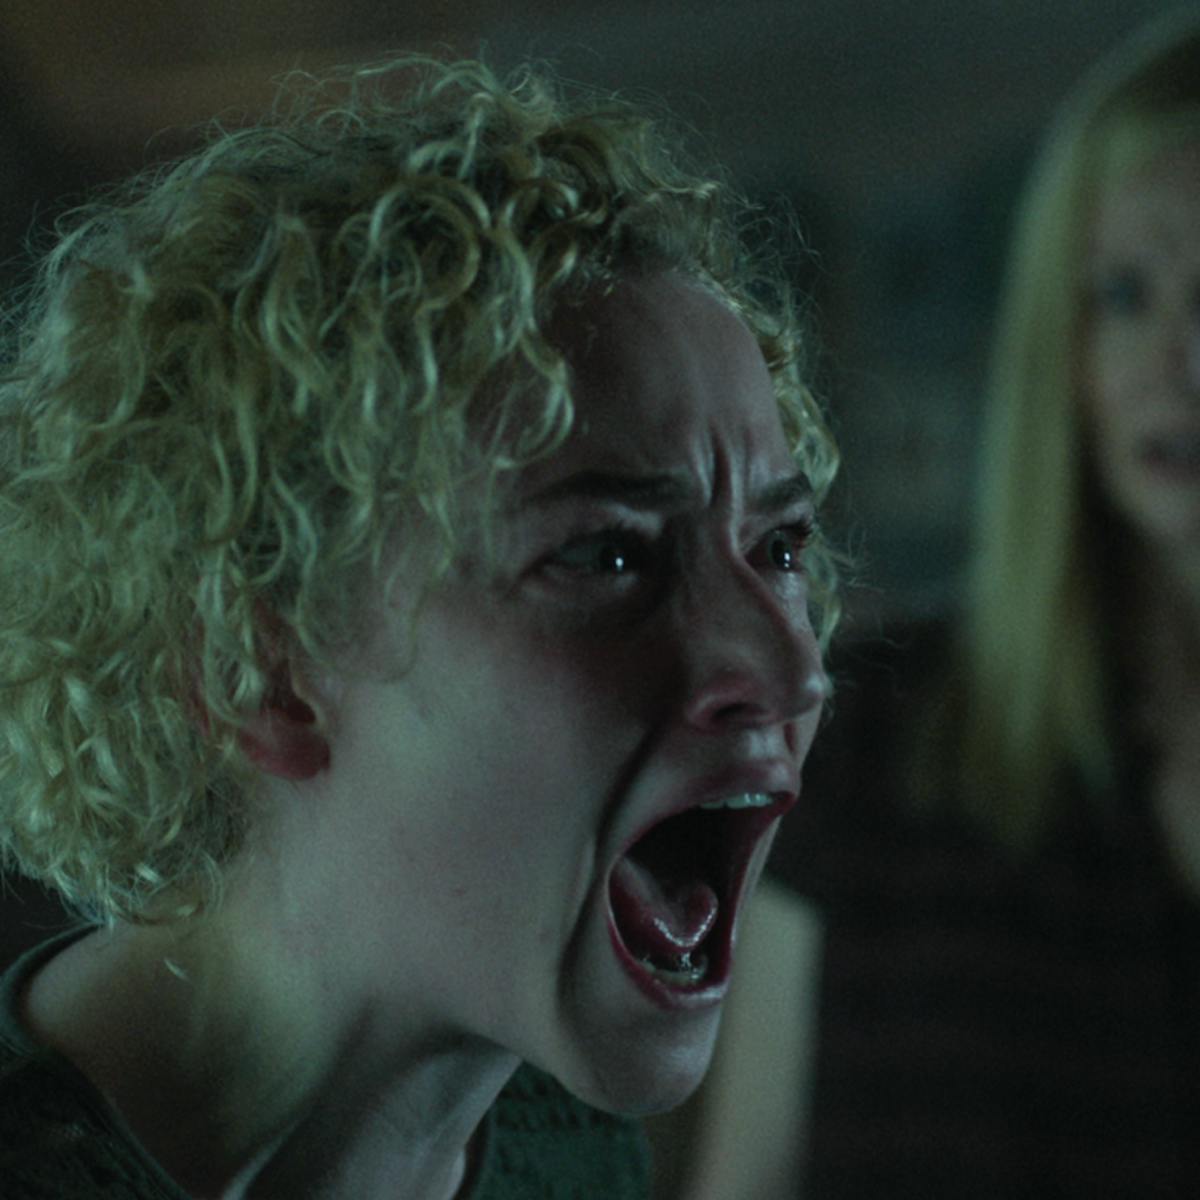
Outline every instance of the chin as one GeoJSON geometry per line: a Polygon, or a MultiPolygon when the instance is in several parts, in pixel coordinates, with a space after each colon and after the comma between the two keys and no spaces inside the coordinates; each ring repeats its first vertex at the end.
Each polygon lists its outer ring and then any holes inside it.
{"type": "Polygon", "coordinates": [[[693,1021],[685,1036],[676,1036],[670,1039],[613,1039],[600,1049],[605,1053],[592,1057],[569,1074],[558,1074],[559,1080],[567,1089],[590,1106],[606,1112],[632,1117],[643,1117],[671,1110],[686,1101],[702,1082],[711,1061],[718,1023],[714,1013],[710,1019],[693,1021]]]}
{"type": "Polygon", "coordinates": [[[1200,472],[1194,485],[1184,486],[1178,483],[1168,486],[1156,481],[1135,480],[1128,482],[1113,504],[1113,508],[1132,532],[1149,547],[1172,552],[1190,552],[1200,547],[1200,472]]]}
{"type": "Polygon", "coordinates": [[[1168,513],[1156,512],[1140,514],[1141,520],[1128,522],[1143,545],[1157,554],[1192,556],[1200,551],[1200,512],[1168,513]]]}

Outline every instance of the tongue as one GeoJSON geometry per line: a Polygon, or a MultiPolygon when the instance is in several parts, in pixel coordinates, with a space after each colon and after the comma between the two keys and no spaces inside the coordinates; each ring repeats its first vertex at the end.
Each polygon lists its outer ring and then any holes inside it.
{"type": "Polygon", "coordinates": [[[611,876],[610,893],[614,916],[624,942],[632,953],[660,960],[676,961],[696,948],[710,932],[716,920],[719,904],[717,896],[711,887],[701,880],[681,880],[659,879],[646,866],[625,855],[616,865],[611,876]]]}

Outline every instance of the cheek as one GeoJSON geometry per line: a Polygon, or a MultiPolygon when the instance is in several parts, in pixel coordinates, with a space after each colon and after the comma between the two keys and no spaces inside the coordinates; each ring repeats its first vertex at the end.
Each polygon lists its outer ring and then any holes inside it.
{"type": "Polygon", "coordinates": [[[1086,408],[1093,411],[1099,410],[1105,403],[1114,386],[1114,373],[1119,369],[1119,363],[1113,351],[1113,339],[1102,329],[1095,329],[1085,335],[1079,360],[1080,379],[1086,408]]]}
{"type": "Polygon", "coordinates": [[[553,622],[534,622],[497,646],[486,666],[491,689],[509,711],[497,714],[510,729],[525,729],[536,741],[553,745],[556,738],[564,742],[575,740],[609,754],[629,748],[662,710],[671,681],[669,639],[659,627],[640,629],[629,621],[614,625],[595,620],[578,626],[556,627],[553,622]]]}
{"type": "Polygon", "coordinates": [[[1155,351],[1154,330],[1143,321],[1121,321],[1101,322],[1088,339],[1084,363],[1087,386],[1098,407],[1111,409],[1143,402],[1147,389],[1155,381],[1159,365],[1155,351]]]}
{"type": "Polygon", "coordinates": [[[609,628],[596,621],[568,626],[540,615],[501,612],[442,613],[426,627],[427,665],[408,698],[421,717],[413,740],[431,771],[447,758],[452,765],[448,782],[467,806],[475,789],[485,789],[492,812],[488,820],[499,821],[502,808],[528,833],[529,819],[558,823],[569,800],[593,823],[660,723],[671,680],[669,638],[653,637],[628,628],[609,628]]]}
{"type": "Polygon", "coordinates": [[[527,838],[531,820],[554,826],[566,821],[595,820],[642,741],[644,726],[639,695],[644,683],[642,668],[631,662],[629,652],[607,641],[537,629],[502,629],[478,630],[479,645],[489,646],[486,655],[472,654],[455,674],[464,682],[432,700],[431,708],[442,729],[435,737],[455,755],[456,777],[466,791],[484,789],[488,794],[489,817],[499,837],[527,838]]]}
{"type": "Polygon", "coordinates": [[[795,742],[794,748],[801,763],[805,762],[819,731],[825,710],[825,704],[816,706],[797,720],[793,725],[795,742]]]}
{"type": "Polygon", "coordinates": [[[1098,444],[1096,448],[1102,452],[1107,444],[1120,435],[1130,414],[1130,407],[1144,391],[1140,381],[1141,367],[1136,350],[1129,337],[1117,332],[1099,329],[1086,339],[1080,359],[1080,400],[1085,431],[1098,444]]]}

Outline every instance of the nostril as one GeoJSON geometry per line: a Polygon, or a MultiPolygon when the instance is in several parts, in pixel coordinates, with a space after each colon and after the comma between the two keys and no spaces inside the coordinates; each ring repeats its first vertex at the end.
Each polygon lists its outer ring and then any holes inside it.
{"type": "Polygon", "coordinates": [[[819,708],[826,700],[830,691],[828,677],[820,668],[809,670],[752,672],[729,670],[715,675],[693,693],[686,707],[686,720],[696,728],[712,731],[761,726],[787,721],[819,708]]]}
{"type": "Polygon", "coordinates": [[[681,641],[684,655],[685,717],[694,727],[712,730],[781,724],[822,705],[828,690],[821,653],[808,619],[806,600],[774,591],[750,568],[735,573],[721,596],[710,593],[685,610],[681,641]]]}
{"type": "Polygon", "coordinates": [[[689,723],[698,728],[712,730],[755,725],[768,722],[772,719],[774,706],[766,693],[764,682],[745,672],[727,671],[713,677],[694,693],[688,702],[686,715],[689,723]]]}

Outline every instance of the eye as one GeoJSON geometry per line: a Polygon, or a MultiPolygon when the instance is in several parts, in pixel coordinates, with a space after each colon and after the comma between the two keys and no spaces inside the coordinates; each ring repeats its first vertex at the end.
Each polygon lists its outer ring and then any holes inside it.
{"type": "Polygon", "coordinates": [[[547,560],[548,565],[575,575],[592,576],[622,576],[646,569],[650,555],[648,547],[640,536],[624,530],[612,529],[573,538],[551,554],[547,560]]]}
{"type": "Polygon", "coordinates": [[[1103,274],[1093,283],[1090,293],[1091,304],[1095,310],[1112,315],[1129,316],[1138,314],[1145,308],[1148,297],[1148,288],[1142,273],[1132,268],[1120,268],[1103,274]]]}
{"type": "Polygon", "coordinates": [[[756,552],[761,564],[782,572],[800,572],[804,570],[803,556],[815,533],[815,522],[810,517],[800,521],[772,529],[758,545],[756,552]]]}

